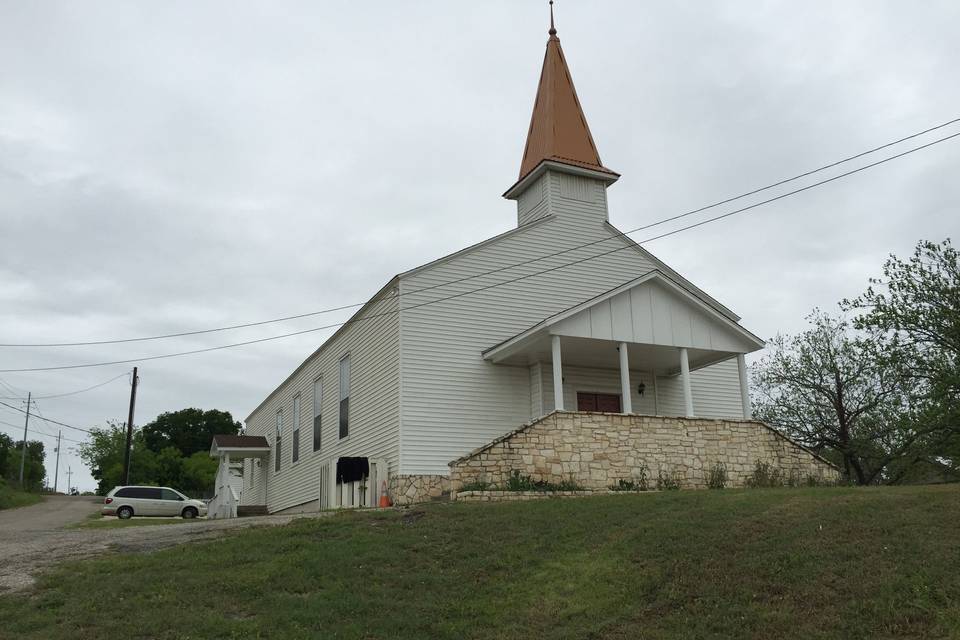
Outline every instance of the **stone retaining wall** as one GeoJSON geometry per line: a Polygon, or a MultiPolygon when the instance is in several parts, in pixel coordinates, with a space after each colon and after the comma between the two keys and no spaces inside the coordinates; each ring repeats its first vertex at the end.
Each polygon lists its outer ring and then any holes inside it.
{"type": "Polygon", "coordinates": [[[671,478],[683,488],[706,488],[711,467],[721,463],[726,467],[726,487],[741,487],[752,473],[758,459],[781,471],[784,477],[804,484],[810,477],[818,482],[833,482],[839,479],[838,470],[818,456],[794,443],[761,422],[575,412],[554,412],[450,463],[452,489],[455,493],[466,483],[485,482],[500,487],[516,471],[535,480],[555,483],[571,480],[586,490],[604,490],[623,481],[636,480],[643,469],[651,488],[655,487],[658,475],[671,478]]]}
{"type": "Polygon", "coordinates": [[[439,499],[449,494],[451,489],[450,478],[446,476],[436,475],[399,475],[390,477],[388,491],[394,505],[402,506],[439,499]]]}

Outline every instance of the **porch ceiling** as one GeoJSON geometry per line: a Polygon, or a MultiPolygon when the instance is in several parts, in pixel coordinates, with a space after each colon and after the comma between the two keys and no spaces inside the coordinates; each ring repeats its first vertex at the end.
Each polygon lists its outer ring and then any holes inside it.
{"type": "MultiPolygon", "coordinates": [[[[619,369],[619,358],[616,342],[590,338],[562,337],[562,365],[606,369],[619,369]]],[[[652,372],[661,375],[672,375],[679,372],[679,358],[675,347],[637,343],[627,343],[630,366],[633,370],[652,372]]],[[[552,363],[551,334],[544,332],[524,344],[523,348],[493,362],[510,365],[527,366],[537,362],[552,363]]],[[[735,356],[735,352],[718,351],[690,348],[688,355],[691,370],[708,366],[735,356]]]]}

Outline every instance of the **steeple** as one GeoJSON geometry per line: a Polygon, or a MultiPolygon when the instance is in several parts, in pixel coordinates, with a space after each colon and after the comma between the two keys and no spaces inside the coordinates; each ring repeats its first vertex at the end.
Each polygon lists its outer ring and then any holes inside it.
{"type": "Polygon", "coordinates": [[[554,24],[552,0],[550,4],[550,27],[544,60],[519,175],[521,181],[545,160],[610,174],[615,179],[617,174],[603,166],[578,99],[554,24]]]}

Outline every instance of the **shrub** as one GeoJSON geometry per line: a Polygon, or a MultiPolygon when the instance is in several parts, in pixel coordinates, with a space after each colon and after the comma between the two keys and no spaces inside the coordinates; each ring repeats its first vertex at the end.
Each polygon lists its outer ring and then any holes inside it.
{"type": "Polygon", "coordinates": [[[493,483],[483,480],[478,479],[473,481],[462,484],[458,491],[458,492],[483,491],[492,490],[494,487],[493,483]]]}
{"type": "Polygon", "coordinates": [[[763,462],[758,459],[755,464],[754,472],[745,479],[745,486],[751,488],[771,488],[784,486],[784,478],[781,470],[768,463],[763,462]]]}
{"type": "Polygon", "coordinates": [[[659,470],[656,485],[658,490],[680,490],[680,483],[671,475],[662,473],[664,472],[659,470]]]}
{"type": "Polygon", "coordinates": [[[550,482],[542,480],[535,481],[528,475],[521,475],[518,470],[514,470],[508,479],[504,489],[507,491],[530,491],[547,492],[570,491],[579,491],[584,488],[576,482],[570,477],[557,483],[550,482]]]}
{"type": "Polygon", "coordinates": [[[635,469],[632,479],[619,479],[616,484],[608,488],[613,491],[637,492],[650,490],[647,475],[647,467],[642,464],[635,469]]]}
{"type": "Polygon", "coordinates": [[[727,471],[724,463],[720,462],[713,465],[709,470],[708,483],[708,487],[711,489],[724,489],[727,481],[727,471]]]}

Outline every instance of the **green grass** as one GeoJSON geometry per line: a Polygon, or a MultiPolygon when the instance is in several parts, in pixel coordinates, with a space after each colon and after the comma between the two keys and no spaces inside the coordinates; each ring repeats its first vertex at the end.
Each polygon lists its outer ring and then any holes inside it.
{"type": "Polygon", "coordinates": [[[0,510],[20,507],[38,503],[42,500],[42,496],[38,493],[21,491],[10,486],[0,479],[0,510]]]}
{"type": "Polygon", "coordinates": [[[214,542],[183,546],[146,555],[117,555],[70,564],[42,578],[33,592],[0,596],[0,636],[22,638],[150,637],[155,638],[778,638],[960,638],[960,486],[928,487],[694,491],[511,503],[435,504],[406,511],[351,513],[248,531],[214,542]]]}

